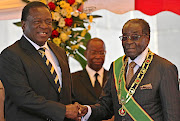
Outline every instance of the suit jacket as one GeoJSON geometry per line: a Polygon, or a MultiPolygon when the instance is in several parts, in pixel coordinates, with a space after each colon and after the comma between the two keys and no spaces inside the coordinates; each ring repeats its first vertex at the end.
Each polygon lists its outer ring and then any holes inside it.
{"type": "MultiPolygon", "coordinates": [[[[178,89],[178,72],[176,66],[171,63],[168,61],[162,58],[157,55],[154,55],[154,57],[145,75],[135,93],[133,96],[137,103],[151,116],[153,120],[158,121],[179,121],[180,117],[180,93],[178,89]],[[145,85],[147,84],[151,84],[152,85],[152,89],[141,89],[140,86],[145,85]]],[[[115,85],[113,73],[113,67],[111,64],[111,68],[109,72],[108,80],[106,84],[103,89],[102,96],[99,100],[99,101],[96,105],[92,105],[92,113],[90,117],[90,119],[97,119],[97,118],[101,119],[106,118],[112,115],[111,113],[114,112],[115,117],[115,121],[122,121],[120,120],[132,121],[131,117],[127,114],[123,117],[122,117],[118,114],[118,110],[122,107],[121,106],[118,101],[117,94],[115,87],[115,85]]],[[[139,69],[133,77],[128,87],[127,88],[129,89],[131,85],[134,81],[140,69],[139,69]]]]}
{"type": "MultiPolygon", "coordinates": [[[[96,103],[99,97],[97,97],[95,93],[94,88],[92,85],[91,81],[87,72],[85,68],[84,70],[76,72],[72,74],[72,90],[74,101],[78,102],[83,105],[89,105],[87,104],[91,105],[96,103]]],[[[107,77],[106,79],[108,71],[104,70],[103,85],[102,85],[103,87],[105,83],[107,79],[107,77]]]]}
{"type": "Polygon", "coordinates": [[[50,42],[47,43],[51,49],[56,56],[58,60],[62,73],[62,88],[60,94],[57,92],[57,88],[54,82],[49,70],[41,56],[38,52],[23,36],[22,38],[6,49],[1,53],[0,58],[0,78],[2,81],[5,88],[5,115],[6,121],[43,121],[47,120],[58,121],[69,120],[65,118],[65,114],[66,110],[65,105],[72,103],[71,96],[71,81],[70,74],[67,57],[64,50],[58,47],[54,44],[50,42]]]}

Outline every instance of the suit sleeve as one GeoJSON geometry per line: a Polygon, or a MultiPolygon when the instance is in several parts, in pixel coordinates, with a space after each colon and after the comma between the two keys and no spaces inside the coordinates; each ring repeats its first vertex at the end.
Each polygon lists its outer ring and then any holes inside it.
{"type": "Polygon", "coordinates": [[[178,89],[178,72],[176,66],[171,64],[167,64],[163,70],[162,73],[162,79],[160,83],[160,95],[162,106],[163,111],[164,121],[178,121],[180,118],[180,93],[178,89]]]}
{"type": "Polygon", "coordinates": [[[18,108],[24,110],[22,111],[28,112],[35,115],[42,117],[46,119],[51,119],[55,121],[60,121],[64,120],[65,116],[65,110],[66,112],[65,105],[62,104],[54,101],[47,100],[42,96],[39,95],[35,93],[31,87],[28,82],[28,77],[25,70],[22,62],[19,56],[10,50],[4,50],[0,56],[0,78],[2,81],[5,88],[6,93],[10,99],[18,108]]]}
{"type": "Polygon", "coordinates": [[[91,120],[99,120],[110,119],[113,115],[114,114],[113,109],[112,94],[111,95],[112,82],[114,81],[113,74],[112,64],[110,70],[108,73],[108,78],[107,82],[106,82],[101,94],[101,95],[97,104],[93,105],[91,105],[92,111],[92,113],[90,117],[91,120]]]}

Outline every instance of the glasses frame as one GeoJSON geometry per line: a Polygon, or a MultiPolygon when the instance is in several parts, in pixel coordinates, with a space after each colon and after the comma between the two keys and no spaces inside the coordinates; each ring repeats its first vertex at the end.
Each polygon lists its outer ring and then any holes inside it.
{"type": "Polygon", "coordinates": [[[89,51],[92,55],[96,55],[105,56],[106,52],[107,51],[99,51],[89,50],[89,51]]]}
{"type": "Polygon", "coordinates": [[[126,41],[129,39],[133,41],[135,41],[139,40],[139,38],[141,38],[143,36],[150,36],[147,34],[144,34],[140,35],[133,35],[133,36],[137,36],[138,38],[137,40],[132,39],[132,34],[131,36],[120,36],[119,37],[122,42],[123,40],[123,37],[128,37],[126,38],[128,39],[123,41],[126,41]]]}

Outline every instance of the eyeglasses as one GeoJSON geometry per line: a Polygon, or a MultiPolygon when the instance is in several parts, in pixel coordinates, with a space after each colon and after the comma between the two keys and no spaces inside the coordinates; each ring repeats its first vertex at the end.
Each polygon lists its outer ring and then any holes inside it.
{"type": "Polygon", "coordinates": [[[137,35],[125,36],[121,36],[119,37],[121,41],[127,41],[129,39],[133,41],[135,41],[139,40],[140,37],[145,36],[147,35],[145,34],[141,35],[137,35]]]}
{"type": "Polygon", "coordinates": [[[104,51],[91,51],[89,52],[93,55],[98,55],[98,54],[102,56],[104,56],[106,52],[104,51]]]}

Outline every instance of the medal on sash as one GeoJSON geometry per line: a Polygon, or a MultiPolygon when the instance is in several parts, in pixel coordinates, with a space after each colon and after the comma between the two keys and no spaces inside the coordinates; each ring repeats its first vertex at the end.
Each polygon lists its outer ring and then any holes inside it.
{"type": "Polygon", "coordinates": [[[123,107],[123,104],[122,107],[118,110],[119,112],[120,117],[121,116],[125,116],[126,115],[126,111],[123,107]]]}

